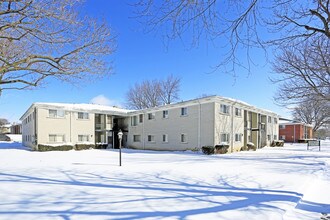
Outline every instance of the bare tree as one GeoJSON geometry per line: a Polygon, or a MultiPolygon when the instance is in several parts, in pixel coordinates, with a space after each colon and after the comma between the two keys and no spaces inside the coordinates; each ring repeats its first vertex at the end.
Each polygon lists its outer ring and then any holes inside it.
{"type": "Polygon", "coordinates": [[[235,71],[237,67],[244,67],[250,72],[251,65],[259,62],[250,55],[251,48],[264,50],[266,57],[268,49],[272,49],[277,55],[274,68],[281,78],[277,82],[283,81],[284,83],[281,87],[283,98],[287,101],[297,97],[299,102],[306,94],[309,89],[313,94],[318,94],[321,99],[329,100],[329,50],[330,28],[330,0],[297,1],[293,0],[273,0],[269,1],[255,0],[247,0],[226,1],[210,0],[200,1],[194,0],[166,1],[138,0],[135,6],[137,10],[137,15],[146,23],[147,31],[158,31],[163,34],[166,39],[179,39],[186,43],[189,38],[192,46],[198,45],[201,39],[206,39],[215,43],[222,42],[218,67],[224,67],[224,71],[231,72],[236,75],[235,71]],[[295,60],[304,65],[295,65],[295,60]],[[320,71],[315,67],[321,64],[320,71]],[[313,47],[312,53],[307,51],[313,47]],[[307,62],[302,58],[308,58],[307,62]],[[288,62],[288,57],[292,62],[288,62]],[[277,53],[281,50],[282,54],[277,53]]]}
{"type": "Polygon", "coordinates": [[[81,1],[77,0],[4,0],[0,2],[0,90],[13,89],[21,90],[36,87],[45,79],[49,77],[55,77],[61,80],[68,81],[73,81],[90,76],[94,77],[98,75],[109,74],[111,69],[109,60],[107,56],[113,52],[113,39],[105,22],[99,22],[94,19],[78,14],[76,9],[81,1]]]}
{"type": "Polygon", "coordinates": [[[163,104],[169,104],[178,99],[179,95],[180,79],[171,75],[164,80],[151,80],[153,81],[146,80],[139,84],[137,82],[134,87],[130,88],[126,95],[127,107],[131,109],[142,109],[159,106],[163,104]]]}
{"type": "Polygon", "coordinates": [[[318,37],[312,37],[303,42],[298,45],[289,47],[283,47],[279,55],[277,55],[273,65],[274,69],[278,74],[277,78],[272,80],[281,83],[275,98],[280,103],[288,103],[304,101],[308,98],[327,100],[330,103],[330,39],[324,36],[320,36],[318,37]]]}
{"type": "Polygon", "coordinates": [[[330,124],[330,103],[323,100],[312,99],[314,98],[311,99],[307,99],[302,103],[301,103],[296,107],[294,109],[292,113],[294,120],[302,121],[302,122],[313,125],[313,130],[314,132],[321,128],[323,126],[330,124]]]}
{"type": "Polygon", "coordinates": [[[180,84],[181,80],[181,79],[172,75],[169,75],[165,80],[161,81],[160,82],[160,91],[161,89],[160,96],[161,100],[163,104],[170,104],[179,99],[180,84]]]}
{"type": "Polygon", "coordinates": [[[2,126],[10,123],[9,122],[8,120],[4,118],[0,118],[0,126],[2,126]]]}
{"type": "Polygon", "coordinates": [[[182,0],[178,1],[172,0],[164,1],[142,0],[138,0],[135,6],[137,15],[146,25],[146,31],[158,31],[164,35],[167,39],[183,39],[185,43],[187,39],[190,39],[193,46],[198,44],[201,39],[213,40],[221,38],[224,45],[230,45],[225,56],[224,56],[218,65],[232,64],[232,72],[236,66],[244,66],[248,68],[252,61],[249,52],[252,47],[263,48],[270,46],[276,46],[286,44],[291,44],[292,40],[302,41],[311,36],[320,35],[324,35],[330,38],[329,23],[329,0],[302,1],[290,0],[277,0],[269,1],[253,0],[243,1],[245,0],[227,1],[210,0],[200,1],[182,0]],[[244,50],[247,54],[244,61],[236,53],[244,50]]]}

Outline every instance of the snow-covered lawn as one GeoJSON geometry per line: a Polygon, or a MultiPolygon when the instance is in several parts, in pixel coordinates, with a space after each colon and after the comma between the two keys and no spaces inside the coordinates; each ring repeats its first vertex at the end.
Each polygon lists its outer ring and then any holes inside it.
{"type": "Polygon", "coordinates": [[[118,150],[94,150],[59,152],[33,152],[22,147],[20,143],[8,143],[0,142],[0,219],[149,219],[275,219],[320,219],[323,213],[330,213],[330,142],[324,142],[320,153],[315,146],[307,152],[305,144],[287,145],[283,148],[264,148],[254,152],[244,152],[222,155],[209,156],[192,152],[155,152],[151,151],[123,150],[123,167],[118,167],[118,150]]]}

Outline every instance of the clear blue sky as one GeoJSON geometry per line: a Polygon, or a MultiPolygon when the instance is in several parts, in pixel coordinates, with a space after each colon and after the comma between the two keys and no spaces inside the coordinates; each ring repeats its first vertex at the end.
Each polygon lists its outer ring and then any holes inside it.
{"type": "Polygon", "coordinates": [[[200,41],[198,48],[186,49],[190,45],[185,45],[180,41],[171,41],[168,46],[164,46],[164,41],[161,36],[154,33],[145,34],[141,31],[142,27],[133,17],[133,8],[124,1],[106,0],[87,0],[83,8],[89,16],[98,17],[104,16],[117,36],[116,42],[117,48],[112,57],[114,68],[114,74],[101,80],[93,82],[84,81],[79,85],[73,85],[55,80],[48,80],[43,87],[27,91],[4,91],[0,99],[0,117],[6,118],[12,122],[17,121],[20,117],[33,102],[90,103],[93,98],[98,97],[97,102],[125,106],[125,95],[130,86],[147,79],[161,79],[171,74],[181,78],[181,91],[180,95],[182,100],[193,99],[203,94],[218,95],[238,99],[259,107],[271,110],[283,116],[290,116],[287,110],[274,104],[273,98],[277,85],[273,85],[268,78],[272,76],[270,65],[265,65],[265,59],[262,53],[257,53],[252,54],[259,62],[257,67],[253,67],[250,75],[245,71],[238,70],[235,78],[220,71],[222,70],[213,71],[220,58],[222,48],[214,47],[212,43],[200,41]]]}

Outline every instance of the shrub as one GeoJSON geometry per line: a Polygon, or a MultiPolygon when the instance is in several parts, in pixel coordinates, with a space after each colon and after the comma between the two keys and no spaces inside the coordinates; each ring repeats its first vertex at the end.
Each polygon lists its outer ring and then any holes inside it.
{"type": "Polygon", "coordinates": [[[274,141],[271,143],[271,147],[283,147],[284,145],[284,141],[282,140],[278,140],[280,141],[274,141]]]}
{"type": "Polygon", "coordinates": [[[221,145],[216,145],[215,148],[215,153],[218,154],[224,154],[228,152],[229,146],[228,144],[219,144],[221,145]]]}
{"type": "Polygon", "coordinates": [[[106,144],[96,144],[95,147],[95,149],[106,149],[108,145],[106,144]]]}
{"type": "Polygon", "coordinates": [[[250,150],[256,151],[256,146],[253,144],[255,143],[249,142],[247,144],[247,148],[248,152],[250,150]]]}
{"type": "Polygon", "coordinates": [[[203,146],[202,148],[202,152],[207,155],[209,155],[214,154],[215,148],[212,146],[203,146]]]}
{"type": "Polygon", "coordinates": [[[247,151],[248,149],[248,147],[246,146],[242,146],[240,150],[241,151],[247,151]]]}
{"type": "Polygon", "coordinates": [[[72,145],[61,145],[57,146],[45,145],[39,144],[38,147],[38,151],[42,152],[47,151],[66,151],[74,149],[72,145]]]}
{"type": "Polygon", "coordinates": [[[75,146],[75,150],[86,150],[91,148],[95,148],[95,145],[91,144],[76,144],[75,146]]]}

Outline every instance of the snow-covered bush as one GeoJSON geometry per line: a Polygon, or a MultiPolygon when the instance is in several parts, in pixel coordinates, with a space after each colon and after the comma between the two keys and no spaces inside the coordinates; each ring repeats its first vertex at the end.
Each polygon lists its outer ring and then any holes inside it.
{"type": "Polygon", "coordinates": [[[95,145],[93,144],[76,144],[75,146],[75,150],[86,150],[91,148],[95,148],[95,145]]]}
{"type": "Polygon", "coordinates": [[[216,145],[215,148],[215,153],[218,154],[223,154],[227,153],[229,148],[229,144],[227,143],[223,143],[219,145],[216,145]]]}
{"type": "Polygon", "coordinates": [[[37,150],[38,148],[38,151],[65,151],[72,150],[73,148],[73,146],[71,145],[57,145],[53,146],[51,145],[47,145],[39,144],[37,150]]]}
{"type": "Polygon", "coordinates": [[[215,148],[212,146],[203,146],[202,148],[202,152],[207,155],[209,155],[214,154],[215,148]]]}
{"type": "Polygon", "coordinates": [[[253,144],[255,143],[249,142],[247,144],[247,150],[252,150],[256,151],[256,146],[253,144]]]}

